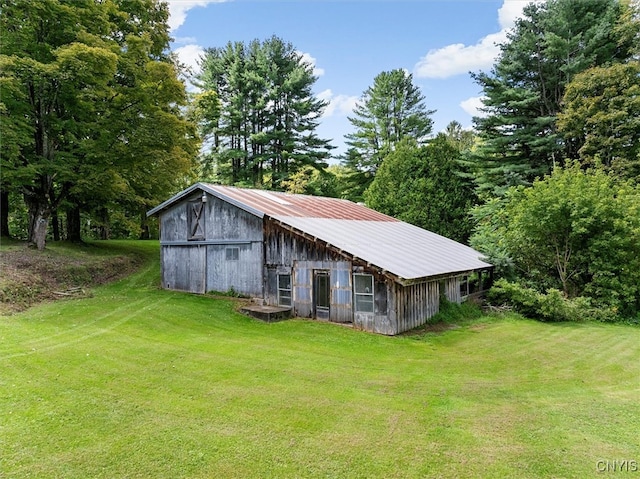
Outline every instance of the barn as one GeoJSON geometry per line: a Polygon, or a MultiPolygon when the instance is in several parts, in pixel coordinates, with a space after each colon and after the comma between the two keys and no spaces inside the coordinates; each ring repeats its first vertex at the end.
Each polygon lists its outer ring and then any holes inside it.
{"type": "Polygon", "coordinates": [[[146,214],[160,216],[161,278],[163,288],[196,293],[234,291],[252,298],[260,304],[285,308],[295,316],[351,324],[358,329],[389,335],[394,335],[422,325],[439,310],[441,298],[458,303],[481,292],[491,281],[492,265],[483,260],[479,252],[457,242],[346,200],[197,183],[172,197],[146,214]]]}

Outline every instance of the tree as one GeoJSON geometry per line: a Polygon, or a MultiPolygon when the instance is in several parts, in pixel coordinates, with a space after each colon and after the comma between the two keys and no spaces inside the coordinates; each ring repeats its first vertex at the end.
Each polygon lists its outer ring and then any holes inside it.
{"type": "Polygon", "coordinates": [[[558,128],[568,141],[583,144],[578,151],[581,162],[586,165],[593,165],[599,162],[624,177],[640,181],[640,164],[637,159],[640,152],[640,61],[631,61],[627,63],[591,68],[577,75],[567,86],[564,98],[564,110],[558,115],[558,128]]]}
{"type": "Polygon", "coordinates": [[[475,200],[472,183],[461,175],[460,153],[444,135],[439,135],[426,146],[421,146],[409,139],[404,140],[384,159],[371,185],[365,192],[366,205],[381,212],[458,241],[467,242],[472,226],[468,213],[475,200]]]}
{"type": "Polygon", "coordinates": [[[425,98],[413,81],[413,76],[401,68],[381,73],[374,78],[373,85],[365,90],[354,110],[354,116],[348,119],[355,129],[353,133],[345,135],[346,143],[350,148],[351,153],[343,160],[344,164],[354,170],[364,173],[363,191],[369,185],[385,157],[394,151],[397,144],[405,138],[410,138],[419,144],[424,144],[432,130],[432,121],[430,117],[435,111],[426,109],[425,98]]]}
{"type": "Polygon", "coordinates": [[[511,188],[492,217],[486,217],[485,224],[494,226],[480,229],[473,239],[474,247],[486,243],[480,236],[489,232],[492,246],[499,245],[512,261],[516,275],[521,283],[542,292],[552,288],[562,291],[567,298],[585,296],[593,299],[597,304],[614,308],[623,316],[632,317],[640,310],[640,190],[598,169],[583,171],[578,163],[565,169],[556,168],[551,175],[536,181],[529,187],[511,188]]]}
{"type": "Polygon", "coordinates": [[[281,182],[305,166],[323,167],[332,147],[328,141],[317,137],[315,130],[326,103],[314,97],[312,87],[317,78],[313,76],[312,67],[292,45],[275,36],[263,42],[255,40],[246,45],[242,42],[228,43],[225,48],[207,48],[202,61],[202,72],[199,78],[206,93],[199,98],[198,112],[203,134],[212,147],[206,160],[215,165],[215,174],[220,181],[229,184],[241,184],[260,187],[281,188],[281,182]]]}
{"type": "Polygon", "coordinates": [[[339,197],[339,190],[338,177],[335,170],[335,165],[325,169],[316,169],[311,166],[307,166],[301,169],[282,182],[282,186],[286,192],[294,194],[303,194],[315,196],[334,197],[339,197]]]}
{"type": "Polygon", "coordinates": [[[159,153],[172,156],[174,161],[161,165],[170,167],[174,182],[188,167],[196,142],[179,110],[186,100],[184,85],[177,80],[177,71],[167,51],[169,41],[166,4],[153,0],[95,2],[87,0],[77,2],[12,0],[4,2],[0,19],[3,35],[1,62],[3,84],[11,84],[11,95],[5,104],[9,118],[20,118],[23,124],[8,124],[20,130],[19,138],[31,137],[13,150],[8,167],[4,162],[3,178],[22,192],[29,211],[29,241],[41,249],[44,245],[50,218],[64,205],[74,215],[93,200],[103,209],[132,188],[134,175],[146,172],[150,185],[159,176],[169,176],[153,169],[159,153]]]}
{"type": "Polygon", "coordinates": [[[476,136],[475,132],[469,129],[464,129],[460,123],[454,120],[450,122],[442,133],[447,140],[461,152],[467,152],[471,150],[474,145],[476,140],[476,136]]]}
{"type": "Polygon", "coordinates": [[[476,156],[479,188],[490,195],[503,193],[511,185],[530,184],[534,179],[550,172],[554,165],[561,165],[565,158],[575,158],[581,146],[580,142],[564,141],[556,126],[556,120],[561,109],[566,86],[579,73],[588,68],[628,60],[633,55],[634,40],[627,30],[619,28],[620,23],[627,21],[628,5],[616,0],[550,0],[544,3],[531,4],[524,9],[523,16],[509,34],[507,42],[501,45],[501,53],[491,72],[473,74],[474,78],[483,88],[486,117],[474,119],[483,143],[476,156]]]}

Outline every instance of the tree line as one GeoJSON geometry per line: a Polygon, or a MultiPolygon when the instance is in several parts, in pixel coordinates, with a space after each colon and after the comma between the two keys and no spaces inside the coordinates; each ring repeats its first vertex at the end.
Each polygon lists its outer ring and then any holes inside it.
{"type": "Polygon", "coordinates": [[[640,312],[640,79],[640,20],[636,4],[611,0],[549,0],[528,5],[503,44],[491,71],[471,73],[483,92],[483,111],[469,131],[452,121],[443,132],[433,134],[433,112],[409,72],[399,68],[379,73],[362,95],[349,119],[353,131],[345,133],[347,152],[333,158],[331,140],[317,137],[316,130],[326,103],[313,95],[313,68],[293,45],[276,36],[247,43],[232,42],[205,50],[197,78],[198,94],[186,94],[180,67],[170,52],[166,4],[153,0],[60,1],[4,0],[0,12],[3,39],[1,55],[2,175],[0,182],[2,236],[15,232],[42,248],[47,237],[80,240],[82,235],[143,237],[149,235],[144,211],[195,180],[349,199],[478,248],[496,266],[501,280],[494,293],[526,311],[550,318],[601,313],[631,317],[640,312]]]}

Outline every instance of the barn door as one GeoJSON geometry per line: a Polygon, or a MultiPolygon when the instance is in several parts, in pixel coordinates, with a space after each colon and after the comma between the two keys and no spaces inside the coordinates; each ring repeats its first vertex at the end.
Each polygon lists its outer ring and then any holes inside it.
{"type": "Polygon", "coordinates": [[[319,271],[314,271],[314,301],[315,317],[318,319],[329,320],[330,302],[330,281],[328,271],[321,270],[319,271]]]}

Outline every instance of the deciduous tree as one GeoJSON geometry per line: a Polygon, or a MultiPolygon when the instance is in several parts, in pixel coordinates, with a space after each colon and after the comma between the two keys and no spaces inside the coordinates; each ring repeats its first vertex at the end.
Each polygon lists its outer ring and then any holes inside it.
{"type": "Polygon", "coordinates": [[[412,140],[406,139],[396,145],[395,151],[389,154],[382,163],[371,185],[364,193],[367,205],[381,212],[461,242],[466,242],[471,232],[472,225],[468,213],[475,200],[472,182],[461,175],[460,152],[444,135],[439,135],[425,146],[421,146],[412,140]]]}
{"type": "Polygon", "coordinates": [[[29,141],[16,141],[9,166],[4,169],[3,178],[22,191],[29,210],[29,240],[40,248],[44,247],[49,220],[62,204],[75,214],[95,201],[105,208],[124,195],[145,197],[144,188],[133,191],[136,175],[145,172],[149,185],[154,185],[157,177],[164,175],[155,166],[170,167],[174,180],[187,170],[195,145],[194,138],[179,109],[186,99],[183,84],[177,80],[177,71],[168,53],[167,5],[154,0],[96,2],[87,0],[77,2],[9,0],[3,3],[0,19],[3,36],[1,60],[3,84],[11,85],[11,96],[5,103],[8,116],[20,118],[23,123],[3,124],[3,129],[17,127],[21,138],[30,137],[29,141]]]}

